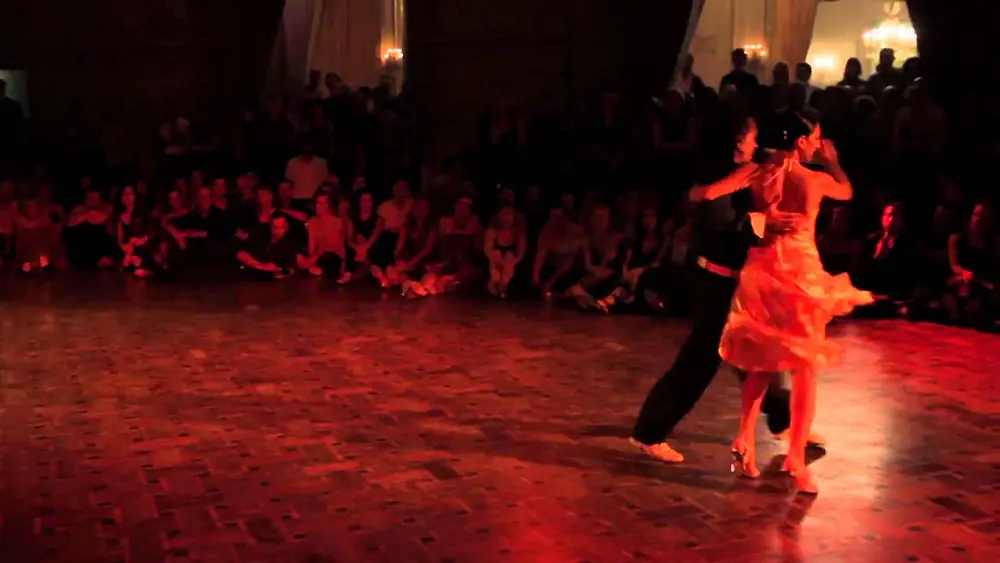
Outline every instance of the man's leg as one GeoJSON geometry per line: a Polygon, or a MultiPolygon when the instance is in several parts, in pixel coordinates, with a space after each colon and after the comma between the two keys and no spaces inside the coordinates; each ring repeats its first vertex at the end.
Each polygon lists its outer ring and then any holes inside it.
{"type": "Polygon", "coordinates": [[[651,445],[663,442],[677,424],[695,405],[711,382],[721,362],[718,352],[719,341],[728,315],[730,300],[736,282],[699,270],[700,275],[693,275],[692,291],[694,314],[692,331],[673,364],[660,379],[649,393],[640,411],[633,433],[633,438],[642,444],[651,445]]]}
{"type": "Polygon", "coordinates": [[[762,402],[762,412],[766,415],[768,428],[772,434],[780,434],[788,430],[790,426],[790,391],[785,385],[785,379],[782,374],[777,374],[772,381],[762,402]]]}

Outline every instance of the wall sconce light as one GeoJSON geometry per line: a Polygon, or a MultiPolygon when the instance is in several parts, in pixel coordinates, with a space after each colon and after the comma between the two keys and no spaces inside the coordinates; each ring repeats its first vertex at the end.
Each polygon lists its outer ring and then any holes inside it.
{"type": "Polygon", "coordinates": [[[381,59],[383,64],[387,66],[394,65],[400,65],[403,60],[403,53],[402,49],[396,48],[388,48],[383,51],[381,59]]]}
{"type": "Polygon", "coordinates": [[[741,46],[749,59],[766,59],[768,53],[765,45],[759,44],[748,44],[741,46]]]}

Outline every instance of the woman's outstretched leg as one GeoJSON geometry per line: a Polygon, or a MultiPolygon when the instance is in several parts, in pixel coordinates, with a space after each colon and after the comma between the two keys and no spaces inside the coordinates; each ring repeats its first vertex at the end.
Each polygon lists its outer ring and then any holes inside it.
{"type": "Polygon", "coordinates": [[[739,471],[742,476],[750,478],[757,478],[760,474],[755,462],[755,442],[756,422],[760,415],[762,401],[770,380],[770,375],[762,372],[749,372],[743,385],[742,392],[739,432],[732,446],[732,450],[734,459],[732,469],[735,472],[739,471]]]}
{"type": "Polygon", "coordinates": [[[818,487],[811,477],[806,464],[806,446],[815,414],[816,398],[816,383],[815,370],[811,367],[798,370],[793,374],[790,408],[791,412],[791,423],[788,455],[785,463],[785,467],[794,479],[796,488],[801,494],[818,494],[818,487]]]}

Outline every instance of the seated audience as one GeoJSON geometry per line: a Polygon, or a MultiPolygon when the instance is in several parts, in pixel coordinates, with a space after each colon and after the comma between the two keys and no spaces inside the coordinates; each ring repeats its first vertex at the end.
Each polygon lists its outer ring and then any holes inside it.
{"type": "Polygon", "coordinates": [[[13,248],[15,224],[18,213],[18,205],[15,184],[11,181],[4,181],[0,183],[0,265],[2,265],[4,260],[10,253],[13,248]]]}
{"type": "Polygon", "coordinates": [[[870,313],[886,314],[891,301],[908,299],[914,288],[913,277],[913,248],[906,232],[902,206],[897,201],[884,206],[881,222],[881,229],[866,239],[850,270],[851,277],[855,286],[890,300],[878,302],[864,311],[870,313]]]}
{"type": "Polygon", "coordinates": [[[241,219],[235,234],[236,238],[242,241],[247,241],[253,238],[265,238],[271,231],[271,220],[278,215],[288,218],[275,207],[274,194],[268,186],[257,186],[252,205],[241,219]]]}
{"type": "Polygon", "coordinates": [[[663,309],[663,296],[656,290],[666,286],[666,270],[661,266],[666,252],[669,248],[660,227],[655,209],[646,209],[642,214],[637,236],[633,239],[627,239],[621,283],[610,295],[598,300],[597,307],[607,313],[619,302],[632,303],[638,290],[642,288],[642,299],[646,307],[654,310],[663,309]]]}
{"type": "Polygon", "coordinates": [[[517,225],[517,213],[510,203],[502,205],[497,214],[497,224],[485,230],[484,253],[489,263],[490,273],[490,280],[488,284],[488,289],[491,294],[506,298],[509,286],[514,276],[518,266],[524,258],[527,245],[524,227],[517,225]]]}
{"type": "Polygon", "coordinates": [[[286,277],[292,274],[297,264],[298,256],[298,249],[293,241],[287,236],[289,229],[288,219],[283,215],[274,215],[269,222],[269,231],[267,235],[257,234],[249,239],[245,248],[236,253],[236,257],[241,266],[251,279],[278,279],[286,277]]]}
{"type": "Polygon", "coordinates": [[[853,236],[852,230],[850,210],[847,206],[838,206],[833,209],[829,226],[824,232],[817,237],[817,245],[825,270],[834,275],[841,274],[849,271],[852,263],[862,248],[862,242],[853,236]]]}
{"type": "Polygon", "coordinates": [[[402,281],[398,276],[389,274],[388,270],[394,267],[397,261],[397,256],[400,252],[404,243],[403,235],[413,203],[411,191],[408,182],[404,179],[399,179],[392,186],[392,198],[379,205],[377,213],[383,224],[379,244],[382,249],[382,259],[373,268],[373,274],[385,288],[397,285],[402,281]],[[391,248],[391,256],[388,254],[391,248]]]}
{"type": "Polygon", "coordinates": [[[453,213],[440,219],[438,225],[438,261],[428,265],[425,277],[419,282],[409,284],[410,296],[435,295],[456,290],[460,287],[471,285],[478,272],[478,262],[482,247],[483,231],[478,217],[473,214],[473,201],[469,198],[461,196],[455,204],[453,213]]]}
{"type": "Polygon", "coordinates": [[[592,208],[585,242],[586,246],[583,250],[584,265],[586,272],[581,280],[567,291],[567,295],[573,298],[582,309],[597,308],[597,299],[607,297],[622,279],[624,256],[622,248],[622,235],[610,229],[610,209],[602,204],[595,204],[592,208]]]}
{"type": "Polygon", "coordinates": [[[306,223],[309,218],[309,204],[313,199],[314,195],[310,195],[309,200],[295,199],[294,194],[294,183],[287,179],[278,183],[277,194],[275,205],[279,211],[289,219],[290,231],[289,236],[304,246],[307,240],[306,223]]]}
{"type": "Polygon", "coordinates": [[[165,254],[159,253],[159,239],[152,234],[150,221],[143,211],[139,209],[137,195],[134,186],[125,186],[119,196],[119,208],[115,222],[115,238],[122,257],[121,262],[121,268],[134,273],[138,277],[150,277],[156,270],[165,269],[165,254]],[[155,260],[158,254],[160,261],[155,260]]]}
{"type": "Polygon", "coordinates": [[[393,263],[396,240],[392,240],[388,246],[382,239],[385,221],[376,211],[373,197],[370,192],[363,191],[358,194],[357,212],[352,221],[351,231],[353,239],[350,244],[353,251],[359,274],[365,275],[369,274],[377,280],[382,287],[389,287],[390,283],[385,274],[384,268],[393,263]]]}
{"type": "Polygon", "coordinates": [[[36,200],[29,200],[24,203],[22,211],[17,218],[15,227],[16,233],[16,259],[25,273],[46,270],[53,262],[59,250],[59,224],[54,222],[49,214],[42,212],[42,208],[36,200]]]}
{"type": "Polygon", "coordinates": [[[916,258],[920,266],[915,278],[916,288],[912,298],[903,311],[912,320],[940,320],[941,297],[945,292],[949,280],[953,274],[949,257],[949,242],[954,232],[954,210],[949,206],[941,203],[934,210],[929,232],[921,237],[916,250],[916,258]]]}
{"type": "Polygon", "coordinates": [[[324,193],[317,193],[314,199],[315,214],[306,224],[308,239],[306,254],[299,258],[299,268],[307,271],[314,276],[332,277],[343,283],[349,281],[351,274],[348,263],[346,246],[347,234],[344,220],[335,213],[330,200],[330,196],[324,193]]]}
{"type": "Polygon", "coordinates": [[[583,251],[585,247],[585,236],[581,227],[572,221],[566,209],[565,197],[558,205],[551,210],[549,220],[542,229],[538,240],[536,253],[532,271],[532,283],[541,293],[543,297],[549,297],[556,293],[561,294],[577,284],[583,275],[583,251]]]}
{"type": "Polygon", "coordinates": [[[427,272],[425,266],[434,259],[433,253],[436,247],[438,231],[437,222],[432,220],[430,216],[431,208],[429,200],[415,197],[406,227],[401,233],[401,247],[397,255],[396,264],[390,268],[388,274],[392,280],[402,285],[402,291],[405,296],[409,291],[409,282],[422,280],[427,272]]]}
{"type": "Polygon", "coordinates": [[[64,244],[70,266],[75,269],[90,269],[111,267],[115,262],[114,258],[118,253],[118,248],[110,230],[111,209],[103,200],[100,191],[92,189],[86,193],[83,203],[74,208],[70,214],[66,227],[63,231],[64,244]]]}
{"type": "Polygon", "coordinates": [[[997,289],[998,260],[996,234],[992,231],[992,210],[984,203],[979,203],[974,208],[965,229],[951,236],[948,253],[952,274],[942,301],[951,321],[983,328],[992,328],[996,318],[997,306],[1000,300],[997,289]]]}

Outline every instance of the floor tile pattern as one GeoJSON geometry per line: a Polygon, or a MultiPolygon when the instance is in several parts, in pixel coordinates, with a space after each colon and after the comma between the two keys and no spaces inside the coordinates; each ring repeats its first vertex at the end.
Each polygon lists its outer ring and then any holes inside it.
{"type": "Polygon", "coordinates": [[[818,426],[829,439],[830,451],[812,464],[823,490],[815,501],[792,497],[777,471],[782,446],[762,435],[760,457],[766,473],[759,482],[736,481],[729,475],[728,444],[736,425],[738,389],[734,376],[722,372],[675,438],[689,462],[672,468],[641,457],[624,441],[637,407],[686,334],[683,321],[628,316],[594,317],[537,303],[503,303],[457,296],[417,302],[365,290],[335,288],[314,281],[234,286],[178,286],[107,278],[78,281],[0,281],[0,562],[394,562],[845,561],[1000,561],[1000,337],[944,327],[889,321],[842,323],[830,332],[847,350],[845,363],[822,374],[818,426]]]}

